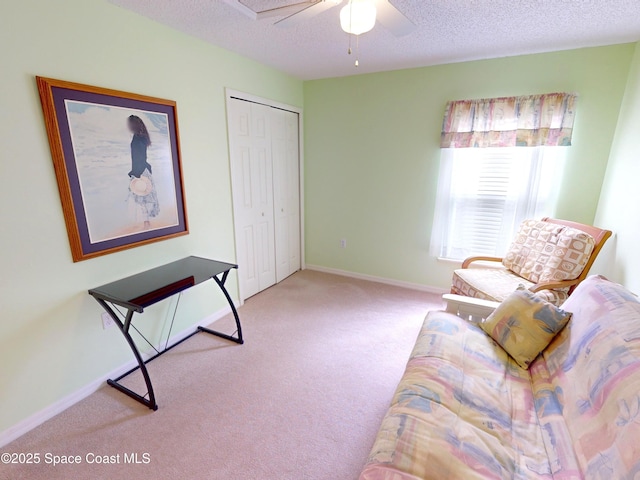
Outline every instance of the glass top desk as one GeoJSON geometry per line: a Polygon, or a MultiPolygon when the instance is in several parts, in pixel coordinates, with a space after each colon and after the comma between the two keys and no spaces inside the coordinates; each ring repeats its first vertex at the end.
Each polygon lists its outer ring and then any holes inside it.
{"type": "MultiPolygon", "coordinates": [[[[202,331],[239,344],[243,343],[242,330],[238,314],[233,302],[224,284],[231,269],[237,269],[237,265],[212,260],[192,256],[89,290],[91,294],[110,316],[123,334],[139,365],[113,380],[109,379],[108,384],[153,410],[158,408],[146,364],[197,333],[202,331]],[[215,331],[201,326],[185,338],[161,350],[156,349],[156,354],[144,361],[140,352],[130,333],[134,313],[142,313],[145,308],[212,278],[218,284],[230,306],[236,325],[235,336],[215,331]],[[117,382],[139,368],[146,383],[148,398],[133,391],[117,382]],[[117,306],[126,309],[126,313],[121,313],[117,306]]],[[[171,334],[172,322],[167,338],[167,343],[171,334]]]]}

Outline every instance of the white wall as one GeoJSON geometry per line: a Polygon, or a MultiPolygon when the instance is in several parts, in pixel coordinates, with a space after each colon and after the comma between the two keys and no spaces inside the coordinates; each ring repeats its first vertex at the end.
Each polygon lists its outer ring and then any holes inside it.
{"type": "MultiPolygon", "coordinates": [[[[0,245],[0,432],[133,359],[117,329],[102,330],[99,305],[85,292],[90,288],[192,254],[235,261],[228,156],[224,87],[230,87],[297,106],[303,105],[303,82],[160,25],[101,0],[22,0],[0,4],[0,146],[0,215],[2,227],[0,245]],[[186,197],[191,235],[78,263],[72,261],[34,76],[39,75],[177,100],[186,197]]],[[[201,285],[184,293],[175,330],[180,331],[222,308],[226,304],[213,283],[201,285]]],[[[170,303],[166,302],[145,312],[147,330],[156,339],[168,315],[170,303]]],[[[235,292],[235,276],[229,279],[233,296],[235,292]]]]}
{"type": "Polygon", "coordinates": [[[598,226],[612,230],[614,235],[605,246],[592,271],[594,273],[601,273],[613,280],[623,284],[636,293],[640,295],[640,126],[640,42],[637,46],[632,64],[604,182],[595,222],[598,226]]]}

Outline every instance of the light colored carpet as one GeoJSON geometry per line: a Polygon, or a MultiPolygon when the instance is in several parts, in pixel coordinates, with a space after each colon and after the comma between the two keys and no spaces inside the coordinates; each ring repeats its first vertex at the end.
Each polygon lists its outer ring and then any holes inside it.
{"type": "MultiPolygon", "coordinates": [[[[250,300],[239,310],[247,343],[241,346],[201,333],[148,365],[160,407],[155,413],[107,386],[1,450],[4,452],[40,452],[41,464],[19,467],[0,464],[1,480],[103,479],[350,480],[357,478],[406,364],[424,316],[430,310],[443,308],[440,298],[435,295],[304,270],[250,300]],[[82,464],[53,466],[44,464],[44,453],[81,456],[82,464]],[[119,464],[87,465],[87,453],[114,456],[120,454],[119,464]],[[137,453],[140,462],[149,454],[148,464],[124,464],[124,454],[137,453]]],[[[126,384],[142,391],[142,383],[134,373],[126,384]]],[[[227,318],[216,322],[216,328],[232,322],[227,318]]]]}

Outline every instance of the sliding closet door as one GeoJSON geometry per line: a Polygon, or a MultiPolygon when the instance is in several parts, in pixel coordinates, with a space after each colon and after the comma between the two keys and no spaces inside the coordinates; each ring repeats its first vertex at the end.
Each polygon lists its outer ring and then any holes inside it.
{"type": "Polygon", "coordinates": [[[300,254],[301,250],[300,214],[299,155],[298,114],[284,110],[272,109],[272,120],[271,125],[274,177],[274,194],[276,246],[276,276],[278,283],[301,268],[300,254]]]}
{"type": "Polygon", "coordinates": [[[232,183],[238,264],[243,299],[247,298],[276,283],[275,257],[274,206],[273,183],[273,168],[271,146],[271,108],[253,103],[232,99],[229,105],[229,129],[232,183]]]}
{"type": "Polygon", "coordinates": [[[285,117],[287,132],[288,170],[289,188],[288,208],[289,244],[289,265],[290,275],[302,269],[302,239],[301,228],[302,224],[301,213],[301,193],[300,182],[301,176],[300,172],[301,158],[300,145],[299,114],[292,112],[285,112],[285,117]]]}

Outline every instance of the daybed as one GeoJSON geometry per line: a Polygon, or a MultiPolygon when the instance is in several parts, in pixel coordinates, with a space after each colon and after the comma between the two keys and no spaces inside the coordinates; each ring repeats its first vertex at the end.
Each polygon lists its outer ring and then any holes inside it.
{"type": "Polygon", "coordinates": [[[640,302],[630,291],[601,277],[593,276],[582,282],[561,308],[574,316],[528,369],[522,368],[476,324],[449,313],[433,312],[427,316],[403,377],[381,426],[367,464],[360,476],[360,480],[538,479],[640,480],[640,302]]]}

